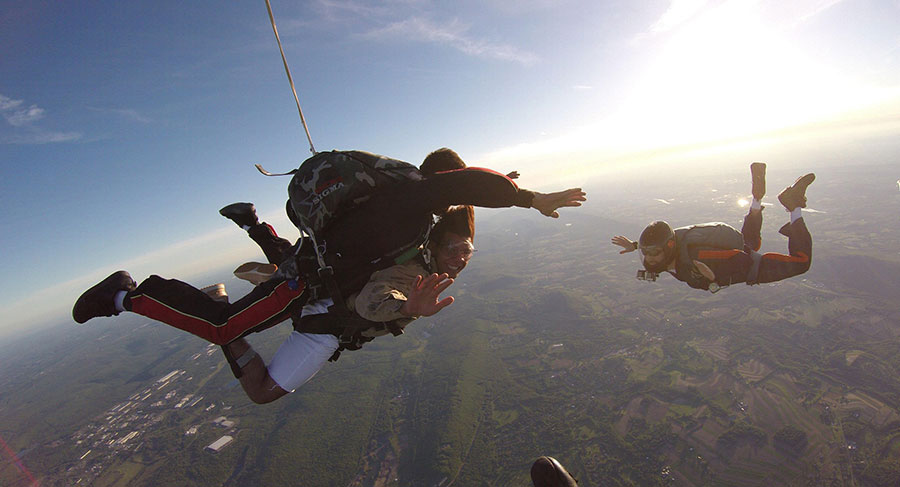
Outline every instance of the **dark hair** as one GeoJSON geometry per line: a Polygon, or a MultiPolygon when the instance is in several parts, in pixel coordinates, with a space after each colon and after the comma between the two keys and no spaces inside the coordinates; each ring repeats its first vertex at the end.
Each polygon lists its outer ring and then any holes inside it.
{"type": "Polygon", "coordinates": [[[475,226],[474,225],[474,207],[466,205],[452,207],[440,217],[438,221],[434,226],[430,234],[430,240],[438,244],[442,243],[448,232],[456,234],[465,238],[469,238],[474,241],[475,226]]]}
{"type": "Polygon", "coordinates": [[[427,176],[437,172],[467,168],[466,164],[455,151],[445,147],[436,150],[432,152],[425,158],[420,166],[420,171],[423,175],[427,176]]]}
{"type": "Polygon", "coordinates": [[[664,246],[669,240],[674,238],[674,232],[671,226],[666,221],[654,221],[645,228],[641,234],[639,240],[639,246],[642,247],[664,246]]]}

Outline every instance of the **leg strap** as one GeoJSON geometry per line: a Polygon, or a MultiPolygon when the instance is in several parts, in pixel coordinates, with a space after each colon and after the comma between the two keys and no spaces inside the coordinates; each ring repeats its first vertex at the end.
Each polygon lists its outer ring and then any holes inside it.
{"type": "Polygon", "coordinates": [[[746,284],[751,285],[759,284],[758,279],[759,270],[761,262],[762,257],[761,253],[754,250],[750,250],[749,253],[752,261],[750,269],[746,278],[746,284]]]}
{"type": "Polygon", "coordinates": [[[254,351],[252,347],[239,357],[235,358],[226,345],[222,345],[222,350],[235,378],[240,379],[243,374],[241,369],[247,365],[250,361],[259,356],[259,354],[254,351]]]}
{"type": "Polygon", "coordinates": [[[243,369],[247,364],[255,358],[260,356],[251,348],[240,357],[236,361],[236,365],[237,364],[239,368],[243,369]]]}

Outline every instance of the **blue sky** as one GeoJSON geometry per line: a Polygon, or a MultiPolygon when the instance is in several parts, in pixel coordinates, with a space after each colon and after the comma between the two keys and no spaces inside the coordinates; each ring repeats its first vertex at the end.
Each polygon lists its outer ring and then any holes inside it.
{"type": "MultiPolygon", "coordinates": [[[[884,0],[715,1],[675,0],[638,2],[544,0],[435,2],[415,0],[376,2],[329,0],[273,2],[273,9],[316,149],[364,149],[417,163],[431,150],[445,145],[456,149],[470,164],[523,172],[522,186],[535,189],[558,189],[598,175],[623,172],[665,152],[806,131],[827,130],[831,138],[862,131],[895,132],[900,124],[900,2],[884,0]]],[[[5,0],[0,9],[0,196],[1,333],[25,326],[64,321],[74,299],[85,288],[118,268],[128,269],[139,280],[151,273],[187,278],[215,265],[237,264],[258,254],[238,230],[216,214],[219,207],[234,201],[254,201],[264,218],[287,230],[283,212],[287,179],[261,177],[251,166],[258,162],[275,172],[293,168],[310,155],[263,2],[44,2],[5,0]]]]}

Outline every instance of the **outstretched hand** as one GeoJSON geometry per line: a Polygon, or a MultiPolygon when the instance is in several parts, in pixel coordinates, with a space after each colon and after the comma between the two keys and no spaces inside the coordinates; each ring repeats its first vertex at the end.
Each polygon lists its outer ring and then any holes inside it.
{"type": "Polygon", "coordinates": [[[623,249],[618,253],[623,254],[628,253],[636,250],[635,242],[632,241],[626,237],[619,235],[612,238],[611,243],[618,246],[623,247],[623,249]]]}
{"type": "Polygon", "coordinates": [[[427,277],[417,276],[413,284],[412,290],[407,297],[407,301],[400,307],[400,313],[406,316],[412,317],[421,316],[431,316],[437,313],[454,302],[454,298],[449,296],[441,300],[439,295],[455,281],[449,277],[445,272],[444,274],[432,274],[427,277]]]}
{"type": "Polygon", "coordinates": [[[580,188],[573,188],[562,191],[547,194],[541,193],[535,193],[532,203],[532,207],[539,210],[543,215],[554,218],[558,218],[559,214],[556,210],[563,207],[577,207],[581,206],[581,202],[586,201],[586,193],[580,188]]]}

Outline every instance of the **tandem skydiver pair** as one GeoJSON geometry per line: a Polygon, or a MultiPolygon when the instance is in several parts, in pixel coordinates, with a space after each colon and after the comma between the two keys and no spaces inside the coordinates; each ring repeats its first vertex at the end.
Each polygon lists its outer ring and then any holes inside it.
{"type": "Polygon", "coordinates": [[[308,381],[339,349],[353,350],[378,333],[398,333],[411,320],[436,313],[451,303],[453,297],[439,298],[473,253],[474,225],[472,209],[455,205],[535,208],[547,217],[558,217],[557,209],[580,206],[586,195],[579,187],[547,194],[520,189],[509,176],[485,169],[469,168],[453,150],[442,148],[428,155],[417,172],[401,161],[360,151],[336,151],[312,156],[294,175],[289,186],[288,217],[308,235],[292,246],[268,229],[255,226],[256,217],[250,205],[223,207],[223,214],[248,230],[273,264],[279,260],[276,273],[245,296],[231,303],[214,299],[184,282],[151,276],[137,286],[126,271],[118,271],[84,293],[72,308],[75,321],[81,324],[97,316],[111,316],[127,310],[166,323],[224,347],[247,395],[257,403],[273,401],[308,381]],[[268,368],[242,337],[291,318],[295,328],[268,368]],[[347,208],[324,208],[331,199],[343,195],[364,202],[347,208]],[[303,221],[325,215],[331,220],[322,228],[310,229],[316,222],[303,221]]]}

